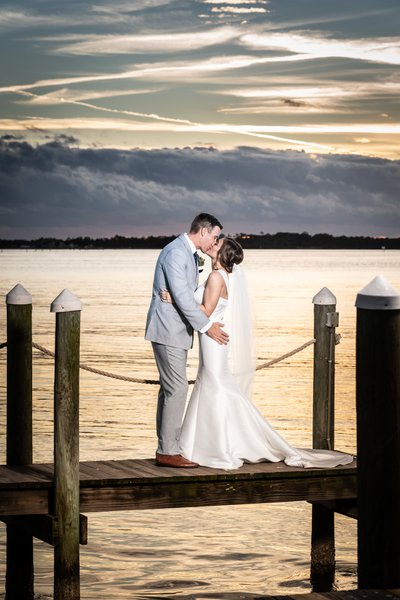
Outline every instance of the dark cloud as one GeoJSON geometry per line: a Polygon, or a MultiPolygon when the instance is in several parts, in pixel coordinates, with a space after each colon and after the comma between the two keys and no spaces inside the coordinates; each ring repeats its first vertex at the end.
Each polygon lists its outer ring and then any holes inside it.
{"type": "Polygon", "coordinates": [[[15,238],[21,237],[89,235],[140,235],[177,232],[186,227],[195,213],[202,211],[215,213],[224,223],[226,231],[292,231],[327,232],[331,234],[400,235],[400,209],[398,191],[400,187],[400,162],[352,155],[310,155],[304,152],[264,150],[246,147],[223,151],[203,147],[149,150],[137,149],[128,150],[80,148],[73,138],[61,137],[38,146],[8,136],[0,141],[0,237],[15,238]]]}
{"type": "Polygon", "coordinates": [[[303,101],[294,100],[290,98],[285,98],[281,100],[284,105],[296,108],[303,108],[307,106],[312,106],[303,101]]]}

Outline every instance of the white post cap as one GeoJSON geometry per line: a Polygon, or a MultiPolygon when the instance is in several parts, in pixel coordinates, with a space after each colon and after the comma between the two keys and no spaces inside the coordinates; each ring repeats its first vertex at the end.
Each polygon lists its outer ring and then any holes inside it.
{"type": "Polygon", "coordinates": [[[21,284],[17,284],[6,296],[6,304],[13,305],[27,305],[32,304],[32,296],[21,284]]]}
{"type": "Polygon", "coordinates": [[[324,287],[315,295],[312,301],[313,304],[324,305],[336,305],[336,298],[335,296],[328,288],[324,287]]]}
{"type": "Polygon", "coordinates": [[[53,301],[51,305],[50,312],[63,312],[82,311],[82,305],[79,299],[67,289],[64,289],[53,301]]]}
{"type": "Polygon", "coordinates": [[[358,308],[374,310],[393,310],[400,309],[400,294],[383,276],[378,275],[357,294],[355,306],[358,308]]]}

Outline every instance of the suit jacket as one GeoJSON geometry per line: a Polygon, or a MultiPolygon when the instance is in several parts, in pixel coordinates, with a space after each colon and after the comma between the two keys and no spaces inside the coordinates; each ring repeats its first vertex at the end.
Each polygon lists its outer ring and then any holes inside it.
{"type": "Polygon", "coordinates": [[[209,321],[208,317],[203,313],[194,299],[194,293],[197,286],[198,276],[198,269],[190,247],[183,233],[170,243],[162,250],[156,263],[151,303],[148,312],[146,326],[145,339],[151,341],[179,348],[188,349],[192,346],[193,330],[201,330],[209,321]],[[174,299],[174,304],[163,302],[158,293],[163,289],[168,289],[174,299]]]}

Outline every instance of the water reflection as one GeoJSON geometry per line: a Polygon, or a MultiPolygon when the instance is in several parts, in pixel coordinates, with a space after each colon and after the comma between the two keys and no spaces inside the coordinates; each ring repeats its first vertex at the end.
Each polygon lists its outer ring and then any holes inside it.
{"type": "MultiPolygon", "coordinates": [[[[304,503],[219,507],[95,514],[89,514],[89,545],[81,548],[82,598],[111,599],[140,598],[266,598],[265,594],[300,593],[309,590],[310,506],[304,503]]],[[[151,347],[143,339],[145,317],[150,295],[153,269],[157,251],[5,251],[1,253],[0,285],[3,295],[20,281],[34,297],[33,322],[34,340],[50,349],[54,349],[54,316],[49,311],[50,302],[67,286],[83,302],[81,354],[82,362],[101,369],[129,376],[157,378],[151,347]]],[[[253,294],[257,319],[258,361],[264,362],[293,349],[313,337],[313,311],[311,299],[325,285],[337,295],[342,341],[336,350],[336,448],[355,452],[354,301],[356,293],[378,273],[385,275],[394,286],[400,288],[398,251],[247,251],[245,265],[253,294]]],[[[81,371],[80,449],[81,461],[126,458],[146,458],[154,454],[155,387],[107,379],[81,371]]],[[[290,443],[302,447],[311,446],[312,384],[312,347],[284,362],[256,374],[254,400],[262,412],[290,443]]],[[[52,461],[53,423],[53,361],[34,350],[34,458],[36,462],[52,461]]],[[[356,584],[356,523],[338,515],[336,519],[337,587],[348,588],[356,584]]],[[[52,549],[40,542],[35,542],[36,591],[44,597],[52,593],[52,549]]],[[[5,432],[5,353],[0,352],[0,429],[5,432]]],[[[195,378],[198,350],[196,344],[188,359],[188,377],[195,378]]],[[[5,339],[5,304],[0,307],[0,342],[5,339]]],[[[4,581],[4,526],[1,526],[1,576],[4,581]]],[[[5,461],[5,443],[3,438],[0,460],[5,461]]]]}

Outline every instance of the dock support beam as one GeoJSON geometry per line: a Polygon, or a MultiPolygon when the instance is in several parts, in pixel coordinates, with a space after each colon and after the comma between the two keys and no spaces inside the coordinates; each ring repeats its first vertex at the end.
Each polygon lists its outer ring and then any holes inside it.
{"type": "MultiPolygon", "coordinates": [[[[32,297],[21,284],[17,284],[6,296],[7,312],[7,465],[22,465],[32,463],[32,305],[32,297]]],[[[33,540],[32,535],[23,531],[16,525],[8,524],[7,530],[6,600],[34,600],[33,540]]]]}
{"type": "Polygon", "coordinates": [[[400,379],[400,294],[383,277],[378,276],[357,294],[356,391],[357,421],[358,491],[358,584],[360,589],[372,588],[393,589],[400,587],[400,379]]]}
{"type": "MultiPolygon", "coordinates": [[[[313,448],[333,450],[334,442],[334,388],[335,366],[335,328],[338,323],[336,308],[336,298],[327,288],[323,288],[313,299],[314,309],[314,337],[316,341],[314,348],[313,410],[313,448]]],[[[312,507],[311,567],[311,583],[314,592],[323,592],[332,590],[335,576],[335,551],[334,512],[325,506],[315,503],[312,507]]]]}
{"type": "Polygon", "coordinates": [[[79,526],[80,519],[79,512],[79,360],[80,338],[80,318],[81,302],[66,289],[52,302],[51,311],[56,313],[55,383],[54,388],[54,512],[58,525],[58,537],[54,550],[54,600],[79,600],[80,596],[79,526]]]}

